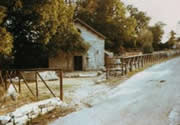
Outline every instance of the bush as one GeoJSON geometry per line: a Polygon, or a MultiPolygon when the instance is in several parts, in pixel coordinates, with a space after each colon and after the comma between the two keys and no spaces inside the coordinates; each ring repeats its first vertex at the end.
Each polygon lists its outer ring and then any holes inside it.
{"type": "Polygon", "coordinates": [[[152,53],[154,50],[152,46],[153,45],[147,45],[149,44],[143,46],[143,53],[152,53]]]}

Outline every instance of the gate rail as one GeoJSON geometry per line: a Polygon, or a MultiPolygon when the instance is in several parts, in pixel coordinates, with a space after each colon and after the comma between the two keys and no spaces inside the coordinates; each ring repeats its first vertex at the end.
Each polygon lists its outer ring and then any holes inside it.
{"type": "Polygon", "coordinates": [[[38,99],[39,94],[38,83],[38,76],[42,82],[47,88],[54,97],[56,97],[56,96],[49,86],[48,85],[47,83],[40,74],[39,72],[46,71],[54,71],[59,73],[59,96],[62,101],[63,99],[63,71],[61,69],[53,68],[55,69],[51,68],[52,69],[48,68],[38,68],[36,69],[6,69],[0,70],[0,81],[3,85],[4,89],[7,90],[8,88],[8,84],[7,79],[9,79],[10,83],[11,84],[12,84],[16,91],[17,92],[21,93],[21,79],[23,79],[23,81],[25,84],[25,85],[28,89],[32,95],[38,99]],[[23,72],[35,72],[35,77],[34,75],[36,87],[36,93],[33,93],[33,91],[29,85],[28,84],[28,79],[27,81],[25,77],[24,78],[23,72]],[[11,79],[15,77],[18,77],[18,90],[16,87],[16,83],[12,82],[14,81],[11,79]]]}

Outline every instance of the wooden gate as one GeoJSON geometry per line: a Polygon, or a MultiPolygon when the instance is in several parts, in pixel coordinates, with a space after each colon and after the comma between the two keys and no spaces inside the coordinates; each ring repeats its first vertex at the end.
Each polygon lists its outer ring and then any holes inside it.
{"type": "Polygon", "coordinates": [[[6,91],[7,91],[8,87],[8,83],[7,80],[11,81],[10,82],[10,84],[12,84],[15,89],[15,91],[21,94],[21,80],[22,80],[29,91],[32,95],[33,96],[38,99],[39,94],[38,83],[38,78],[37,80],[38,76],[42,82],[53,96],[56,97],[57,97],[53,91],[49,85],[48,87],[47,80],[46,82],[40,74],[40,72],[50,71],[54,71],[60,75],[58,75],[59,77],[59,96],[62,101],[63,99],[63,71],[60,69],[51,69],[47,68],[49,69],[43,68],[45,69],[40,68],[42,69],[5,69],[0,71],[0,79],[3,86],[6,91]],[[33,91],[29,85],[29,81],[27,80],[23,74],[23,72],[35,72],[35,77],[34,75],[35,81],[36,90],[34,94],[33,91]],[[14,78],[14,77],[18,78],[18,84],[13,82],[12,78],[14,78]],[[17,86],[19,87],[16,87],[17,86]]]}

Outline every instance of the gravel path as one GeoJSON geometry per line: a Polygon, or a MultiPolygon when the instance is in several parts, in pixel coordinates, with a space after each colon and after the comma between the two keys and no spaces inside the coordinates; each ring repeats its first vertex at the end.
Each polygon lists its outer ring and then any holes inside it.
{"type": "Polygon", "coordinates": [[[128,80],[121,84],[117,87],[111,90],[105,94],[106,98],[105,100],[101,101],[101,103],[97,103],[90,108],[87,108],[77,112],[71,114],[65,117],[61,118],[50,124],[53,125],[179,125],[180,123],[180,58],[176,58],[166,62],[156,65],[146,70],[135,75],[128,80]]]}

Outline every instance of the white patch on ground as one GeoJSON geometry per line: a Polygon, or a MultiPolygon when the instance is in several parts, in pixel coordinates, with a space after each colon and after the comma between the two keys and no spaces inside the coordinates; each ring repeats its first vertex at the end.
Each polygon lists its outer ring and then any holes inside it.
{"type": "Polygon", "coordinates": [[[90,79],[82,80],[81,81],[82,83],[80,84],[76,83],[76,88],[73,87],[71,90],[67,91],[65,91],[64,96],[66,97],[70,97],[72,100],[70,105],[73,106],[79,105],[78,106],[79,109],[85,108],[101,101],[102,100],[104,100],[104,96],[109,89],[111,88],[104,84],[96,84],[97,80],[100,81],[104,80],[104,75],[102,75],[100,76],[95,80],[90,79]]]}
{"type": "Polygon", "coordinates": [[[11,83],[7,91],[7,92],[4,97],[5,98],[10,97],[14,100],[16,100],[18,96],[18,94],[15,89],[13,85],[11,83]]]}
{"type": "MultiPolygon", "coordinates": [[[[56,73],[55,71],[47,71],[45,72],[40,72],[41,77],[46,81],[54,80],[58,80],[59,78],[56,73]]],[[[39,80],[40,80],[40,79],[39,78],[39,80]]]]}
{"type": "Polygon", "coordinates": [[[103,73],[100,71],[96,72],[98,71],[92,71],[90,72],[74,72],[66,73],[65,72],[64,77],[69,78],[80,78],[78,77],[82,78],[86,78],[95,77],[103,73]]]}
{"type": "Polygon", "coordinates": [[[179,103],[175,105],[169,115],[169,119],[170,123],[169,125],[180,125],[180,100],[179,103]]]}
{"type": "Polygon", "coordinates": [[[48,113],[48,112],[53,110],[58,106],[63,107],[67,107],[67,104],[63,103],[59,98],[51,98],[53,99],[49,99],[42,101],[38,102],[25,105],[17,109],[13,112],[9,113],[6,115],[0,116],[0,124],[5,125],[9,124],[13,124],[13,122],[17,125],[26,125],[27,122],[31,119],[33,119],[39,116],[40,115],[42,115],[48,113]]]}

